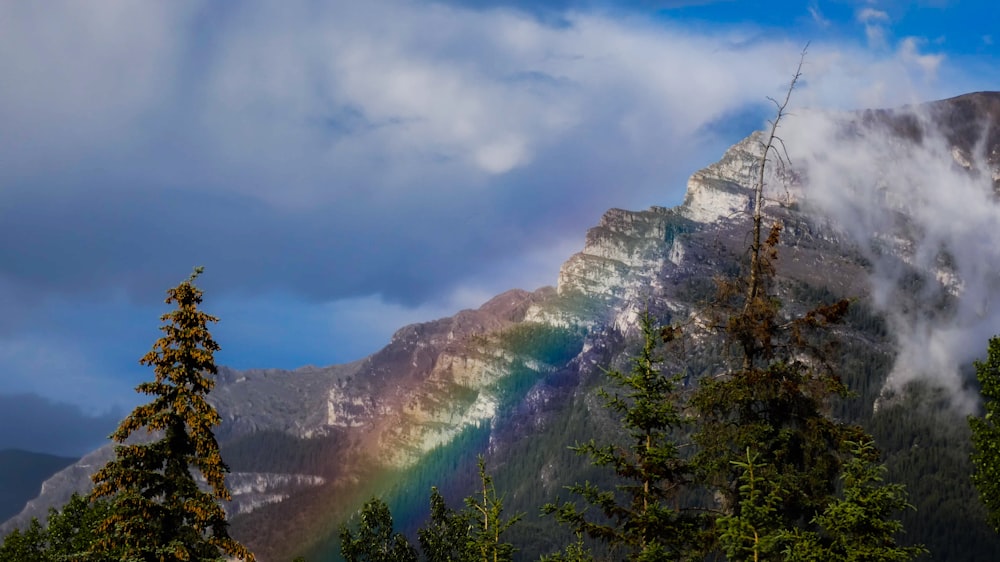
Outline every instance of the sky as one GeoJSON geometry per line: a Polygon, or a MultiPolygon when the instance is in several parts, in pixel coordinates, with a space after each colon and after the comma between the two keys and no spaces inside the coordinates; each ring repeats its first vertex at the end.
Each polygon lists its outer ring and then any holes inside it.
{"type": "Polygon", "coordinates": [[[121,416],[143,400],[132,389],[153,374],[137,362],[156,339],[166,291],[203,265],[204,309],[222,319],[211,331],[223,348],[216,361],[237,368],[323,366],[359,359],[379,349],[403,325],[450,315],[508,289],[555,285],[560,264],[583,247],[585,233],[609,207],[633,209],[680,204],[688,175],[718,158],[724,149],[764,124],[770,109],[767,96],[781,96],[807,43],[804,75],[792,103],[797,107],[840,109],[894,106],[1000,87],[1000,11],[994,2],[841,0],[803,2],[500,0],[315,0],[140,3],[111,0],[99,2],[0,2],[0,387],[0,446],[78,455],[100,443],[121,416]]]}

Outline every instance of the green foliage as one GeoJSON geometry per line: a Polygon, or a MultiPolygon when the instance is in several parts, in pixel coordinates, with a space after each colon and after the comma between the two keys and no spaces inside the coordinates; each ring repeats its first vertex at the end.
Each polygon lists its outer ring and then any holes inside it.
{"type": "Polygon", "coordinates": [[[484,459],[480,455],[478,462],[480,492],[465,499],[466,509],[457,512],[448,508],[444,499],[435,487],[431,490],[431,520],[429,526],[417,531],[421,547],[428,562],[511,562],[515,550],[513,545],[501,540],[501,536],[521,519],[521,515],[503,519],[503,498],[497,495],[492,478],[486,472],[484,459]]]}
{"type": "Polygon", "coordinates": [[[584,543],[582,534],[577,533],[577,540],[569,545],[561,552],[543,556],[540,558],[540,562],[595,562],[595,558],[589,549],[587,549],[584,543]]]}
{"type": "Polygon", "coordinates": [[[45,530],[36,518],[32,518],[28,528],[22,532],[20,529],[16,529],[6,536],[0,548],[0,560],[23,562],[51,562],[55,559],[49,554],[47,536],[45,530]]]}
{"type": "Polygon", "coordinates": [[[817,527],[813,530],[787,526],[780,513],[783,491],[780,478],[768,471],[768,466],[758,461],[758,455],[747,450],[746,461],[733,461],[742,472],[740,476],[740,508],[735,515],[720,517],[717,521],[720,543],[729,560],[780,560],[790,562],[825,562],[833,560],[849,562],[906,562],[927,551],[921,546],[902,546],[897,543],[897,535],[902,532],[902,523],[894,518],[901,510],[913,508],[907,502],[905,487],[899,484],[883,484],[885,467],[877,463],[878,454],[872,440],[845,443],[853,455],[845,464],[842,476],[843,489],[839,497],[830,502],[812,521],[817,527]]]}
{"type": "Polygon", "coordinates": [[[417,562],[417,551],[402,534],[394,533],[392,516],[388,506],[379,498],[373,498],[364,504],[360,512],[357,533],[353,532],[346,524],[340,528],[341,554],[346,562],[417,562]]]}
{"type": "Polygon", "coordinates": [[[49,552],[54,560],[97,560],[101,558],[88,553],[97,538],[97,529],[100,522],[109,515],[111,504],[108,500],[92,500],[88,497],[74,494],[60,512],[50,508],[46,531],[50,548],[49,552]]]}
{"type": "Polygon", "coordinates": [[[735,514],[718,518],[716,524],[719,531],[719,543],[730,561],[745,560],[755,561],[769,559],[781,551],[783,543],[786,538],[782,519],[779,510],[782,503],[781,492],[777,484],[778,480],[773,472],[768,473],[766,464],[758,462],[759,455],[747,448],[745,461],[731,461],[733,465],[741,471],[739,491],[740,496],[739,509],[735,514]]]}
{"type": "Polygon", "coordinates": [[[90,548],[95,539],[95,532],[97,525],[108,513],[111,505],[106,501],[91,501],[85,497],[75,493],[61,511],[50,508],[46,526],[42,526],[37,519],[33,518],[28,528],[23,532],[16,530],[6,537],[0,549],[0,560],[22,562],[98,561],[111,561],[117,558],[89,553],[90,548]]]}
{"type": "Polygon", "coordinates": [[[821,528],[819,532],[795,532],[795,543],[789,546],[785,553],[790,562],[821,562],[829,560],[841,560],[847,562],[906,562],[927,551],[921,546],[902,546],[897,543],[897,535],[903,531],[903,524],[893,517],[903,510],[912,508],[908,501],[904,485],[883,483],[886,468],[876,462],[878,454],[873,441],[869,441],[847,443],[853,455],[845,464],[843,475],[844,488],[841,497],[830,503],[813,521],[821,528]]]}
{"type": "Polygon", "coordinates": [[[467,514],[455,511],[448,508],[443,497],[435,486],[431,489],[430,504],[431,508],[429,525],[418,530],[418,536],[422,551],[428,562],[461,562],[470,558],[470,551],[468,542],[471,523],[467,514]]]}
{"type": "Polygon", "coordinates": [[[177,309],[162,316],[164,334],[139,362],[154,368],[155,381],[139,384],[137,391],[154,397],[152,401],[136,408],[110,437],[117,442],[115,457],[94,475],[93,498],[109,498],[112,506],[97,528],[97,536],[92,546],[95,553],[133,560],[163,560],[216,559],[226,555],[250,561],[255,559],[246,548],[229,536],[225,514],[218,501],[231,499],[224,480],[229,469],[222,460],[212,428],[220,423],[219,415],[205,397],[215,384],[210,376],[217,373],[213,354],[220,349],[206,326],[219,320],[197,309],[204,293],[192,284],[200,271],[198,267],[191,277],[167,292],[166,304],[177,304],[177,309]],[[129,439],[140,429],[156,436],[155,440],[144,443],[129,439]],[[210,490],[203,492],[193,474],[193,470],[200,472],[210,490]]]}
{"type": "Polygon", "coordinates": [[[752,449],[784,492],[779,510],[785,526],[791,527],[808,522],[812,514],[822,509],[834,491],[837,475],[840,469],[840,444],[848,439],[857,438],[863,433],[859,428],[834,421],[824,414],[829,395],[843,390],[833,378],[818,377],[800,362],[776,362],[765,367],[736,372],[729,376],[703,380],[690,402],[699,416],[699,429],[693,438],[699,449],[693,461],[703,482],[722,498],[721,510],[726,516],[739,511],[741,464],[732,460],[741,458],[747,449],[752,449]]]}
{"type": "Polygon", "coordinates": [[[676,406],[676,393],[679,377],[667,377],[656,368],[661,359],[655,354],[660,334],[648,312],[641,317],[643,348],[634,359],[631,372],[607,371],[607,377],[617,386],[611,391],[603,389],[599,392],[608,409],[616,415],[627,434],[628,446],[621,447],[614,444],[600,445],[593,441],[574,447],[578,453],[588,455],[596,466],[612,467],[619,483],[612,490],[588,482],[567,488],[599,511],[601,518],[592,518],[574,502],[545,505],[542,511],[552,514],[579,534],[584,534],[627,552],[631,560],[680,559],[692,540],[695,530],[695,519],[670,505],[689,478],[690,470],[670,435],[687,422],[676,406]]]}
{"type": "Polygon", "coordinates": [[[469,519],[471,523],[471,550],[475,556],[474,560],[485,562],[510,562],[515,550],[513,545],[501,541],[501,535],[521,519],[521,514],[505,519],[503,517],[503,498],[497,495],[492,478],[485,472],[485,460],[479,456],[478,465],[481,486],[479,494],[466,498],[465,502],[469,519]]]}
{"type": "Polygon", "coordinates": [[[975,363],[976,375],[980,385],[983,398],[985,411],[982,416],[969,416],[969,423],[972,433],[972,460],[974,467],[972,479],[987,510],[989,523],[1000,533],[1000,426],[997,421],[1000,416],[1000,336],[989,339],[987,357],[985,361],[975,363]]]}
{"type": "Polygon", "coordinates": [[[951,401],[951,393],[922,381],[907,384],[897,395],[887,397],[881,402],[872,422],[872,431],[879,448],[883,451],[888,480],[904,483],[916,510],[904,510],[900,516],[907,533],[899,538],[902,543],[922,542],[931,551],[934,560],[1000,560],[1000,539],[987,522],[986,509],[978,499],[978,494],[970,476],[973,472],[971,432],[965,416],[956,411],[951,401]]]}

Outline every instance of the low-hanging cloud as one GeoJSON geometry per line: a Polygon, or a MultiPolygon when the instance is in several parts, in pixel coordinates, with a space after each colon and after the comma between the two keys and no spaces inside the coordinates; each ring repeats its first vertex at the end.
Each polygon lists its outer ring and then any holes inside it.
{"type": "MultiPolygon", "coordinates": [[[[874,304],[886,314],[899,345],[897,359],[885,387],[895,391],[916,379],[930,380],[952,392],[955,404],[966,412],[976,404],[959,367],[984,354],[987,339],[1000,330],[1000,276],[995,265],[1000,262],[1000,206],[994,189],[998,176],[996,146],[987,147],[987,138],[996,144],[995,117],[969,111],[968,102],[962,111],[947,110],[938,105],[910,107],[894,111],[859,114],[808,112],[787,121],[784,136],[793,165],[804,173],[804,201],[842,230],[872,264],[871,281],[874,304]]],[[[980,106],[981,111],[1000,102],[994,99],[980,106]]]]}

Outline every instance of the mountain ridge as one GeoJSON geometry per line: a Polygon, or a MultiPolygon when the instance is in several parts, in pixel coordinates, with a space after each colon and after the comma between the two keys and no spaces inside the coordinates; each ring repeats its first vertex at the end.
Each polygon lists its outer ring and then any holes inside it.
{"type": "MultiPolygon", "coordinates": [[[[316,552],[330,547],[325,538],[369,491],[391,489],[443,459],[454,475],[464,442],[485,451],[501,482],[511,483],[513,500],[557,492],[561,481],[554,467],[567,462],[562,451],[527,451],[519,447],[569,420],[578,420],[581,427],[601,427],[603,412],[587,393],[600,380],[602,367],[622,363],[639,314],[649,309],[664,321],[695,318],[714,288],[715,276],[736,274],[746,250],[748,212],[760,149],[758,132],[733,145],[720,160],[691,175],[683,204],[675,208],[653,207],[639,212],[610,208],[586,234],[583,249],[563,262],[556,287],[503,292],[474,310],[400,328],[385,347],[370,356],[348,364],[291,370],[220,370],[217,387],[209,397],[224,419],[217,434],[233,458],[234,516],[234,532],[245,531],[261,560],[282,558],[303,547],[294,541],[312,543],[316,552]],[[539,456],[536,487],[509,479],[519,458],[539,456]],[[308,530],[259,532],[269,521],[312,525],[308,530]],[[279,452],[295,460],[253,458],[255,446],[279,452]],[[278,546],[265,541],[285,533],[278,546]],[[302,523],[315,515],[324,521],[302,523]]],[[[841,406],[840,413],[874,424],[876,397],[882,392],[894,352],[892,336],[879,333],[879,312],[868,296],[871,260],[858,242],[809,211],[801,177],[778,170],[769,177],[781,189],[768,194],[766,214],[784,225],[779,263],[779,296],[791,310],[808,300],[804,295],[833,295],[858,299],[854,323],[840,331],[850,349],[866,348],[872,357],[852,372],[863,399],[841,406]]],[[[979,92],[908,108],[854,112],[838,123],[847,139],[871,128],[885,129],[891,137],[922,145],[937,126],[951,147],[952,164],[975,174],[984,165],[997,190],[1000,180],[1000,92],[979,92]]],[[[86,489],[88,475],[112,449],[105,447],[56,475],[48,491],[0,528],[2,533],[68,498],[67,489],[86,489]]],[[[687,362],[672,365],[693,380],[715,371],[713,342],[703,340],[687,362]]],[[[947,276],[918,271],[900,258],[901,265],[947,292],[947,276]]],[[[578,429],[562,429],[567,438],[578,429]]]]}

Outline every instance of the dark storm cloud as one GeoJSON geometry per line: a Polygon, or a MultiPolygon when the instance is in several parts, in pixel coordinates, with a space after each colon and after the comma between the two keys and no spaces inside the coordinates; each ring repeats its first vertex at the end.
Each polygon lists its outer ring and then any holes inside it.
{"type": "Polygon", "coordinates": [[[54,402],[34,394],[0,394],[0,449],[20,449],[37,452],[70,456],[81,455],[104,443],[117,426],[121,417],[116,412],[95,416],[86,415],[77,406],[54,402]]]}

